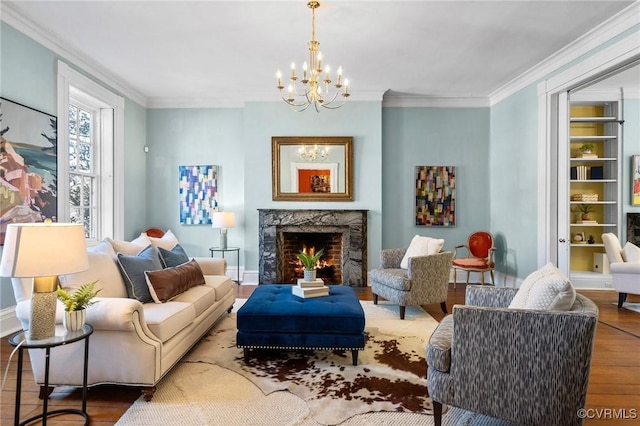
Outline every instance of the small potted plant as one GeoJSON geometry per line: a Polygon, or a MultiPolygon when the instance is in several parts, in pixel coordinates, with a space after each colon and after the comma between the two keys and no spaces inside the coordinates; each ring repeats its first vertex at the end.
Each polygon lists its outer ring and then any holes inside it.
{"type": "Polygon", "coordinates": [[[590,154],[592,153],[595,146],[593,143],[584,143],[578,148],[581,153],[584,154],[590,154]]]}
{"type": "Polygon", "coordinates": [[[78,331],[84,326],[86,319],[86,308],[98,302],[92,299],[98,294],[100,290],[94,290],[97,281],[84,284],[77,290],[73,293],[68,292],[59,286],[57,290],[57,298],[65,305],[65,315],[63,319],[63,323],[66,329],[70,331],[78,331]]]}
{"type": "Polygon", "coordinates": [[[316,267],[317,263],[320,259],[324,253],[324,249],[320,249],[320,250],[314,253],[311,250],[308,252],[304,250],[296,255],[302,264],[304,268],[304,281],[314,281],[316,278],[316,267]]]}
{"type": "Polygon", "coordinates": [[[590,213],[593,212],[593,206],[589,204],[579,204],[574,211],[577,212],[581,213],[581,219],[584,220],[591,220],[591,218],[590,213]]]}

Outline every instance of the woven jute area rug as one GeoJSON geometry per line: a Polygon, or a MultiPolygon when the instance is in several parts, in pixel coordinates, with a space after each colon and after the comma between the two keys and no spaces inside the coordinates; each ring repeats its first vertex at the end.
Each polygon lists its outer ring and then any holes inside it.
{"type": "MultiPolygon", "coordinates": [[[[425,345],[438,323],[419,307],[408,307],[405,321],[399,320],[397,306],[389,304],[374,305],[370,302],[361,302],[365,311],[367,339],[365,351],[360,351],[358,366],[352,366],[350,351],[258,351],[248,365],[244,363],[242,350],[235,347],[236,320],[235,313],[244,300],[239,300],[234,307],[233,313],[216,325],[211,331],[159,384],[151,402],[139,398],[119,421],[118,425],[345,425],[433,425],[432,405],[426,389],[425,345]]],[[[464,414],[451,410],[444,416],[445,424],[470,424],[464,414]]]]}

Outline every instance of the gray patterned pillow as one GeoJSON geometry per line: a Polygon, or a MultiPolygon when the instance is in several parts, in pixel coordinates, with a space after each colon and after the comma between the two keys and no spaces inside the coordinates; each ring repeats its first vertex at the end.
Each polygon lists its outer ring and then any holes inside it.
{"type": "Polygon", "coordinates": [[[566,311],[570,309],[574,302],[576,297],[575,289],[567,277],[551,263],[549,263],[531,274],[524,280],[508,308],[540,310],[549,310],[566,311]]]}

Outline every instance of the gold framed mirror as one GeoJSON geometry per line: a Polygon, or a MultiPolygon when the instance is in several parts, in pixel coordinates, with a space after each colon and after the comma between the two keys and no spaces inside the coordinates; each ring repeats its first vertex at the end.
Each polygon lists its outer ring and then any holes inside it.
{"type": "Polygon", "coordinates": [[[353,137],[272,137],[272,195],[274,201],[353,201],[353,137]]]}

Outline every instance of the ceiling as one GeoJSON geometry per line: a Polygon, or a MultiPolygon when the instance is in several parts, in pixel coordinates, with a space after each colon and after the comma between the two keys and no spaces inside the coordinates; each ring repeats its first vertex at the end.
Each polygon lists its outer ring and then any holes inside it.
{"type": "MultiPolygon", "coordinates": [[[[22,1],[2,0],[3,17],[9,12],[91,68],[99,71],[146,105],[220,103],[278,99],[275,74],[279,68],[287,76],[292,60],[300,68],[303,61],[308,60],[307,42],[311,39],[311,12],[304,1],[22,1]]],[[[419,1],[352,1],[326,0],[316,12],[316,36],[326,63],[334,70],[341,64],[350,83],[350,91],[356,99],[389,93],[446,98],[486,98],[528,70],[630,5],[633,1],[419,1]]]]}

